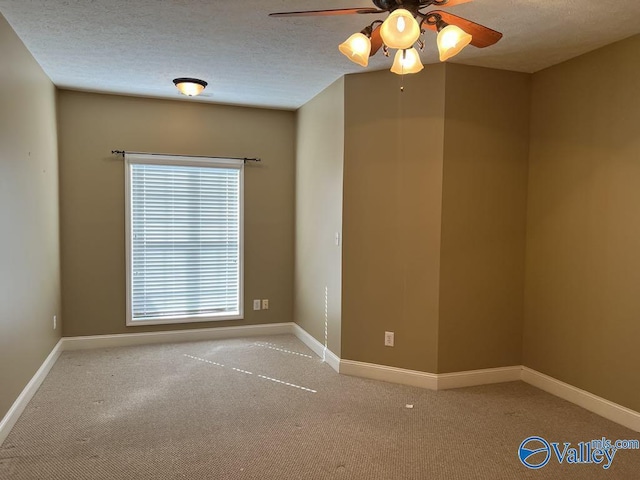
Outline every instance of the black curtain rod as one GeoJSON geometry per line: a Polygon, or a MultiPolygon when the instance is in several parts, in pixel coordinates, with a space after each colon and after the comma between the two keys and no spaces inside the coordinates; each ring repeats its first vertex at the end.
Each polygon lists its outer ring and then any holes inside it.
{"type": "Polygon", "coordinates": [[[121,155],[123,156],[128,153],[131,154],[149,155],[168,156],[173,157],[180,156],[178,157],[199,158],[204,158],[227,159],[236,160],[245,162],[261,162],[261,158],[252,158],[230,157],[207,156],[195,155],[188,155],[166,154],[143,152],[133,152],[121,150],[112,150],[112,154],[117,155],[121,155]]]}

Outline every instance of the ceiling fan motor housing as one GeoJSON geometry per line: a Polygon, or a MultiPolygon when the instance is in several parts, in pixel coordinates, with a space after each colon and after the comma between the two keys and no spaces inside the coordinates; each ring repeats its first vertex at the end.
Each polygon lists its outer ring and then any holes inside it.
{"type": "Polygon", "coordinates": [[[428,2],[417,0],[373,0],[373,3],[380,9],[388,11],[392,11],[398,8],[404,8],[410,11],[417,12],[418,8],[420,8],[422,4],[428,3],[428,2]]]}

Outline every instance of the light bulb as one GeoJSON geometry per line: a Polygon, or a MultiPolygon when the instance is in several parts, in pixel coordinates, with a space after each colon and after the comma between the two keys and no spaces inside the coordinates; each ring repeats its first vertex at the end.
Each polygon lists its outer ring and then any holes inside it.
{"type": "Polygon", "coordinates": [[[188,96],[196,96],[200,94],[204,89],[201,85],[193,83],[188,83],[184,82],[186,83],[181,83],[178,87],[181,93],[188,96]]]}
{"type": "Polygon", "coordinates": [[[401,16],[400,16],[397,21],[397,25],[396,26],[398,31],[402,33],[403,32],[404,32],[406,25],[405,19],[401,16]]]}
{"type": "Polygon", "coordinates": [[[402,8],[398,8],[392,12],[384,22],[380,28],[380,34],[385,45],[390,48],[399,49],[404,49],[411,48],[420,35],[420,27],[418,23],[415,19],[412,13],[407,10],[402,8]]]}
{"type": "Polygon", "coordinates": [[[371,48],[371,42],[369,38],[362,33],[355,33],[349,37],[346,41],[339,45],[339,51],[344,54],[348,58],[355,63],[365,67],[368,65],[369,56],[371,48]]]}
{"type": "Polygon", "coordinates": [[[456,55],[471,42],[472,36],[463,31],[462,29],[454,25],[449,25],[438,32],[437,43],[441,61],[443,62],[456,55]]]}
{"type": "Polygon", "coordinates": [[[457,44],[460,38],[459,32],[453,30],[449,30],[443,33],[442,38],[442,44],[444,48],[454,48],[457,44]]]}

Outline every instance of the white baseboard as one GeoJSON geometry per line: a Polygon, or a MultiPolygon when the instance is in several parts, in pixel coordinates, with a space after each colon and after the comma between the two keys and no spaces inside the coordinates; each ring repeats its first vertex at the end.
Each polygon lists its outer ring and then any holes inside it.
{"type": "Polygon", "coordinates": [[[522,381],[530,384],[538,388],[570,402],[610,420],[640,433],[640,413],[573,386],[541,373],[527,367],[522,367],[522,381]]]}
{"type": "Polygon", "coordinates": [[[63,350],[63,343],[61,339],[58,342],[20,394],[4,417],[0,421],[0,445],[2,444],[30,401],[37,391],[63,350]]]}
{"type": "Polygon", "coordinates": [[[325,362],[332,368],[337,372],[340,373],[340,358],[331,351],[327,349],[326,351],[325,358],[325,362]]]}
{"type": "Polygon", "coordinates": [[[392,367],[349,360],[340,360],[340,365],[339,372],[343,374],[360,377],[418,387],[437,390],[438,386],[438,375],[435,374],[392,367]]]}
{"type": "Polygon", "coordinates": [[[293,323],[277,323],[273,324],[265,324],[197,329],[166,331],[133,333],[63,338],[64,351],[112,347],[130,346],[174,342],[183,342],[266,335],[291,334],[293,323]]]}
{"type": "Polygon", "coordinates": [[[438,390],[450,389],[482,385],[515,381],[521,380],[522,366],[517,366],[441,374],[436,374],[393,367],[348,360],[340,360],[340,373],[406,385],[438,390]]]}
{"type": "Polygon", "coordinates": [[[337,372],[340,372],[340,358],[327,348],[320,342],[298,325],[294,323],[292,333],[317,355],[322,359],[324,356],[324,361],[337,372]]]}
{"type": "Polygon", "coordinates": [[[469,371],[441,374],[437,374],[437,389],[440,390],[467,387],[490,384],[501,383],[521,380],[522,366],[512,366],[510,367],[492,368],[488,369],[469,371]]]}

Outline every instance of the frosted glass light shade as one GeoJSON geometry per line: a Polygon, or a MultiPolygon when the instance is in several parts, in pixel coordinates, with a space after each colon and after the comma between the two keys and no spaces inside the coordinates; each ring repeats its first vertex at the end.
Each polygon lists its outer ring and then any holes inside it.
{"type": "Polygon", "coordinates": [[[352,61],[364,67],[367,67],[371,48],[371,42],[369,38],[362,33],[355,33],[349,37],[346,41],[339,45],[339,51],[352,61]]]}
{"type": "Polygon", "coordinates": [[[420,72],[424,67],[421,62],[418,51],[414,48],[404,50],[398,50],[395,56],[393,66],[392,64],[391,72],[401,75],[406,74],[411,74],[420,72]]]}
{"type": "Polygon", "coordinates": [[[449,25],[438,32],[437,43],[441,61],[443,62],[456,55],[471,42],[472,36],[463,31],[462,29],[454,25],[449,25]]]}
{"type": "Polygon", "coordinates": [[[207,85],[209,85],[205,81],[193,78],[177,78],[172,81],[178,89],[183,95],[190,96],[196,96],[202,93],[207,85]]]}
{"type": "Polygon", "coordinates": [[[380,29],[380,34],[384,43],[390,48],[397,49],[410,49],[420,36],[420,27],[411,12],[405,9],[400,8],[393,11],[383,23],[380,29]]]}

